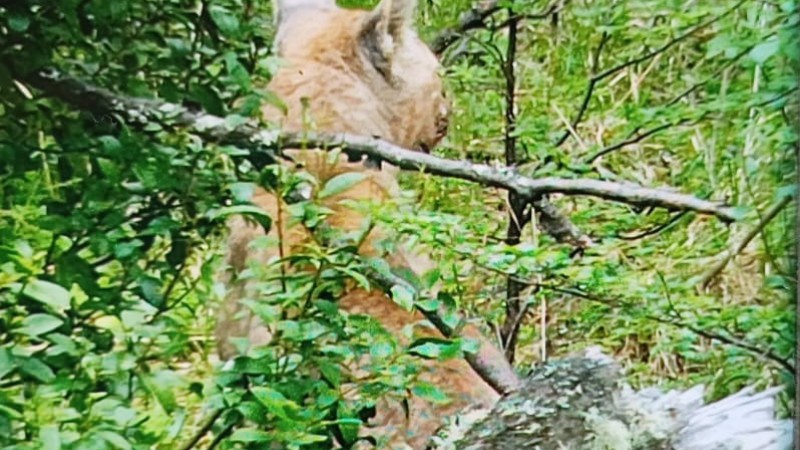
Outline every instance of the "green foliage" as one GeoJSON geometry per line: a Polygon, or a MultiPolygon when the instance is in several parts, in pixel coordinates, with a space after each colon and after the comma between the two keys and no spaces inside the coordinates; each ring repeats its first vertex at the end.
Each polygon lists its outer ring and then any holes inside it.
{"type": "MultiPolygon", "coordinates": [[[[692,214],[677,215],[586,198],[552,199],[597,244],[578,256],[549,237],[529,233],[515,251],[501,244],[508,219],[503,197],[459,181],[428,177],[409,177],[406,184],[419,192],[417,208],[410,208],[403,220],[403,231],[433,246],[446,282],[455,289],[467,285],[481,288],[461,291],[458,302],[493,323],[502,322],[506,273],[542,285],[526,297],[533,311],[522,327],[519,352],[526,362],[535,361],[545,345],[549,354],[561,354],[589,344],[601,344],[627,359],[634,380],[646,384],[667,379],[676,384],[703,382],[711,384],[716,399],[750,383],[790,383],[786,372],[774,361],[767,366],[753,353],[708,337],[735,338],[789,361],[794,351],[795,236],[793,204],[781,210],[706,291],[696,289],[701,275],[758,224],[766,211],[795,189],[795,151],[798,141],[792,122],[797,115],[798,21],[796,1],[767,5],[756,2],[706,2],[687,8],[678,2],[649,0],[622,2],[570,2],[557,20],[529,20],[521,24],[516,58],[517,122],[514,132],[524,153],[519,170],[534,177],[561,176],[630,181],[650,186],[674,186],[684,192],[741,206],[743,221],[731,226],[692,214]],[[573,126],[590,85],[593,90],[581,119],[573,126]],[[546,340],[542,340],[541,314],[547,314],[546,340]]],[[[483,30],[446,52],[447,79],[456,106],[447,141],[438,150],[442,155],[478,161],[503,161],[504,75],[502,65],[508,42],[506,31],[483,30]]],[[[430,14],[432,34],[451,20],[430,14]]],[[[432,10],[465,9],[467,4],[436,4],[432,10]]],[[[545,9],[545,2],[521,3],[528,12],[545,9]]]]}
{"type": "MultiPolygon", "coordinates": [[[[220,412],[204,442],[225,448],[329,448],[334,440],[355,442],[362,419],[379,400],[401,402],[411,394],[435,403],[447,400],[438,388],[418,381],[421,359],[458,357],[474,349],[468,340],[394,339],[367,316],[342,316],[335,304],[345,285],[368,285],[367,270],[387,270],[385,260],[361,260],[354,251],[361,234],[345,235],[321,226],[329,212],[313,200],[293,203],[290,213],[320,239],[284,261],[305,269],[286,277],[272,267],[251,267],[243,276],[257,281],[259,295],[248,302],[253,314],[274,326],[274,339],[219,368],[210,331],[217,300],[225,293],[216,277],[223,222],[237,214],[269,230],[273,220],[250,203],[256,185],[288,192],[311,179],[273,167],[255,170],[243,149],[207,143],[166,121],[134,129],[111,117],[71,109],[19,82],[14,75],[49,65],[124,95],[159,98],[226,117],[231,124],[257,115],[261,105],[281,103],[262,87],[279,64],[270,51],[274,31],[270,3],[249,0],[55,1],[27,0],[0,4],[0,447],[11,449],[177,448],[201,429],[203,417],[220,412]],[[369,355],[368,374],[353,374],[352,362],[369,355]]],[[[745,207],[745,220],[729,226],[709,218],[647,210],[587,198],[551,199],[597,242],[581,255],[531,230],[516,248],[503,244],[507,215],[503,194],[453,180],[409,174],[403,181],[417,193],[374,209],[375,220],[398,232],[385,243],[388,252],[399,238],[428,246],[439,268],[417,279],[401,274],[422,292],[440,288],[436,299],[420,297],[398,284],[391,297],[405,309],[455,307],[494,325],[501,324],[507,274],[541,285],[525,292],[532,314],[522,323],[518,366],[530,366],[543,348],[555,355],[599,343],[625,360],[636,383],[710,383],[717,398],[748,384],[793,383],[775,360],[790,359],[794,351],[794,205],[784,207],[707,291],[697,291],[697,277],[756,225],[770,206],[794,193],[796,135],[789,120],[797,116],[797,2],[680,2],[667,0],[571,1],[556,19],[523,21],[517,58],[517,135],[524,157],[519,171],[535,176],[590,177],[678,187],[683,191],[745,207]],[[567,126],[577,115],[592,76],[654,51],[658,53],[596,82],[585,113],[570,133],[567,126]],[[757,352],[775,355],[765,362],[757,352]]],[[[508,41],[504,29],[481,29],[445,53],[446,76],[455,107],[449,136],[437,153],[451,157],[491,162],[503,160],[504,75],[500,63],[508,41]]],[[[424,2],[418,19],[428,40],[470,7],[468,0],[424,2]]],[[[333,196],[360,181],[358,174],[343,174],[322,185],[318,198],[333,196]]],[[[545,2],[515,2],[530,14],[545,9],[545,2]]],[[[455,315],[445,315],[445,322],[457,329],[455,315]]],[[[503,11],[488,27],[503,23],[503,11]]]]}

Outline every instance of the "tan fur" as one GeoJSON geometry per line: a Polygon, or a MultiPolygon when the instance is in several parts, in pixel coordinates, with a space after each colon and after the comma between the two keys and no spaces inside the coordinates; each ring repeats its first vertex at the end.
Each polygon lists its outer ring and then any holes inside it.
{"type": "MultiPolygon", "coordinates": [[[[271,108],[264,109],[264,117],[287,130],[300,131],[309,124],[317,131],[340,132],[377,136],[407,148],[434,145],[442,137],[447,116],[447,104],[443,96],[438,61],[408,26],[412,5],[406,0],[387,0],[372,12],[343,10],[319,0],[306,0],[295,5],[282,5],[277,44],[279,53],[287,64],[273,78],[268,88],[280,96],[289,108],[286,116],[271,108]],[[307,99],[310,106],[306,112],[301,105],[307,99]]],[[[499,397],[462,359],[444,362],[425,361],[428,372],[422,377],[450,393],[454,401],[445,406],[428,404],[418,399],[411,401],[411,417],[407,420],[399,405],[384,404],[378,406],[378,415],[373,421],[391,440],[392,449],[407,444],[416,449],[422,449],[443,418],[469,405],[490,406],[499,397]]],[[[360,163],[339,162],[330,165],[324,150],[293,150],[287,152],[323,183],[340,172],[361,171],[368,177],[346,192],[325,200],[325,205],[336,212],[327,220],[331,226],[353,231],[363,225],[364,216],[340,204],[343,199],[382,201],[396,195],[399,189],[395,177],[396,169],[368,170],[360,163]]],[[[249,316],[237,300],[246,296],[247,286],[230,281],[229,295],[222,309],[216,330],[221,358],[230,358],[234,352],[229,338],[247,336],[253,344],[263,344],[270,339],[269,329],[249,316]]],[[[387,330],[400,337],[401,328],[422,320],[421,314],[406,312],[381,292],[352,288],[339,301],[340,308],[349,314],[366,314],[378,319],[387,330]]],[[[235,273],[244,269],[248,261],[266,262],[278,253],[277,249],[253,251],[248,246],[262,231],[237,218],[230,223],[228,262],[235,273]]],[[[275,223],[280,223],[284,255],[310,238],[301,226],[287,227],[288,219],[284,208],[271,193],[259,191],[253,201],[277,219],[280,208],[284,212],[275,223]]],[[[420,274],[433,266],[426,258],[407,250],[385,256],[393,267],[405,266],[420,274]]],[[[477,329],[468,327],[466,334],[482,341],[482,357],[505,365],[502,353],[481,336],[477,329]]],[[[374,241],[383,233],[374,229],[360,250],[364,254],[375,254],[374,241]]],[[[438,332],[428,330],[422,333],[438,336],[438,332]]],[[[269,235],[278,236],[274,225],[269,235]]],[[[508,377],[514,372],[507,366],[508,377]]]]}

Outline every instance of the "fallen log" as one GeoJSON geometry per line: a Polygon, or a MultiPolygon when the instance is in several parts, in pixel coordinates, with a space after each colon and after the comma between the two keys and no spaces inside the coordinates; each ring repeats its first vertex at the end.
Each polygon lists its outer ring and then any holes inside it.
{"type": "Polygon", "coordinates": [[[789,450],[793,445],[793,422],[775,419],[775,398],[782,388],[771,388],[758,393],[751,387],[711,404],[704,404],[704,389],[702,385],[683,391],[675,390],[664,392],[653,387],[636,392],[623,381],[621,367],[610,358],[593,347],[580,356],[549,362],[538,367],[526,378],[521,388],[506,396],[492,409],[467,411],[455,418],[432,440],[429,450],[505,450],[518,449],[561,450],[789,450]]]}

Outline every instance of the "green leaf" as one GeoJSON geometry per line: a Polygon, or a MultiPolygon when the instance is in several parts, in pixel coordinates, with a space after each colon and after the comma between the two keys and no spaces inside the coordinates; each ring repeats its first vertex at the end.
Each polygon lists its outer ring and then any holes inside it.
{"type": "Polygon", "coordinates": [[[63,320],[49,314],[38,313],[27,316],[22,322],[22,326],[16,331],[31,336],[38,336],[54,330],[63,324],[63,320]]]}
{"type": "Polygon", "coordinates": [[[409,311],[413,310],[414,302],[415,292],[409,288],[404,285],[397,284],[397,285],[392,286],[391,291],[393,301],[406,310],[409,311]]]}
{"type": "Polygon", "coordinates": [[[775,193],[775,201],[781,201],[788,197],[792,197],[792,196],[796,195],[798,188],[796,185],[792,184],[790,185],[786,185],[778,188],[775,193]]]}
{"type": "Polygon", "coordinates": [[[68,309],[70,305],[71,294],[64,288],[57,284],[47,281],[37,279],[29,282],[25,287],[22,293],[27,296],[46,305],[58,311],[62,311],[68,309]]]}
{"type": "Polygon", "coordinates": [[[317,196],[322,199],[339,194],[351,188],[362,181],[367,178],[367,174],[360,172],[347,172],[333,177],[327,181],[317,196]]]}
{"type": "Polygon", "coordinates": [[[130,257],[134,254],[136,250],[144,245],[144,242],[138,239],[132,239],[128,241],[119,242],[114,245],[113,251],[116,258],[121,259],[125,259],[130,257]]]}
{"type": "Polygon", "coordinates": [[[318,362],[317,366],[325,379],[335,387],[338,387],[341,383],[341,369],[340,367],[325,360],[322,360],[318,362]]]}
{"type": "Polygon", "coordinates": [[[216,220],[224,219],[232,215],[242,215],[254,219],[257,223],[261,225],[265,232],[268,233],[271,227],[272,219],[265,210],[253,205],[234,205],[220,208],[209,212],[209,219],[216,220]]]}
{"type": "Polygon", "coordinates": [[[423,285],[426,289],[430,289],[434,287],[438,283],[441,278],[441,274],[439,268],[434,268],[429,270],[423,275],[422,280],[423,285]]]}
{"type": "Polygon", "coordinates": [[[288,107],[282,98],[281,98],[273,92],[268,90],[262,91],[262,99],[268,104],[278,109],[284,115],[288,113],[288,107]]]}
{"type": "Polygon", "coordinates": [[[386,358],[392,355],[394,351],[394,347],[388,342],[382,341],[373,343],[370,347],[370,355],[374,358],[386,358]]]}
{"type": "Polygon", "coordinates": [[[716,34],[706,45],[706,57],[710,59],[722,53],[727,51],[728,49],[735,48],[734,44],[730,40],[730,36],[726,34],[716,34]]]}
{"type": "Polygon", "coordinates": [[[225,106],[218,91],[211,86],[200,84],[194,84],[190,89],[190,98],[200,103],[207,112],[219,116],[225,115],[225,106]]]}
{"type": "Polygon", "coordinates": [[[738,221],[742,220],[746,218],[750,210],[747,206],[736,206],[729,209],[732,214],[733,220],[738,221]]]}
{"type": "Polygon", "coordinates": [[[362,274],[348,267],[338,267],[337,271],[341,272],[349,276],[355,280],[361,288],[366,290],[370,290],[370,284],[368,279],[362,274]]]}
{"type": "Polygon", "coordinates": [[[327,437],[323,435],[308,433],[304,433],[302,432],[292,437],[292,442],[301,445],[307,445],[320,442],[323,442],[327,440],[327,437]]]}
{"type": "Polygon", "coordinates": [[[174,417],[171,423],[166,429],[166,438],[170,440],[174,439],[179,436],[179,435],[184,428],[187,418],[187,414],[184,409],[180,409],[173,414],[174,417]]]}
{"type": "Polygon", "coordinates": [[[148,374],[140,374],[139,378],[144,386],[153,396],[166,413],[171,414],[176,409],[177,405],[174,393],[170,386],[163,383],[159,383],[154,377],[148,374]]]}
{"type": "Polygon", "coordinates": [[[120,142],[116,137],[108,135],[104,135],[97,138],[98,142],[100,143],[103,150],[107,155],[111,156],[115,156],[119,155],[123,151],[122,146],[120,142]]]}
{"type": "Polygon", "coordinates": [[[59,450],[61,447],[61,441],[58,426],[54,424],[48,424],[42,426],[39,430],[39,438],[42,450],[59,450]]]}
{"type": "Polygon", "coordinates": [[[11,13],[7,19],[7,23],[10,29],[14,31],[22,33],[26,31],[30,24],[30,18],[26,15],[11,13]]]}
{"type": "Polygon", "coordinates": [[[767,60],[778,52],[780,48],[780,41],[777,39],[772,39],[757,45],[749,52],[749,57],[758,64],[760,65],[764,64],[767,60]]]}
{"type": "Polygon", "coordinates": [[[421,398],[436,404],[445,404],[450,403],[451,399],[441,390],[437,387],[431,384],[421,382],[412,388],[412,393],[421,398]]]}
{"type": "Polygon", "coordinates": [[[449,345],[448,343],[443,343],[427,341],[420,344],[414,345],[410,348],[408,350],[409,353],[427,358],[435,359],[439,357],[442,353],[442,346],[449,345]]]}
{"type": "Polygon", "coordinates": [[[328,327],[316,321],[309,321],[311,322],[301,323],[301,331],[300,340],[304,340],[308,341],[316,339],[321,336],[329,332],[328,327]]]}
{"type": "Polygon", "coordinates": [[[377,257],[370,257],[365,259],[366,265],[377,272],[379,274],[390,278],[394,276],[394,275],[389,264],[385,259],[377,257]]]}
{"type": "Polygon", "coordinates": [[[222,33],[233,38],[236,35],[239,29],[239,19],[227,9],[218,5],[211,5],[209,12],[212,20],[222,33]]]}
{"type": "Polygon", "coordinates": [[[416,305],[420,310],[428,312],[434,312],[438,310],[441,306],[441,302],[437,299],[423,299],[416,301],[416,305]]]}
{"type": "Polygon", "coordinates": [[[11,353],[8,348],[0,347],[0,380],[2,380],[4,376],[13,371],[16,366],[12,357],[11,353]]]}
{"type": "Polygon", "coordinates": [[[276,328],[281,334],[285,339],[295,340],[300,334],[300,325],[296,321],[290,320],[283,320],[276,323],[276,328]]]}
{"type": "Polygon", "coordinates": [[[232,184],[230,188],[233,198],[236,202],[243,203],[249,203],[252,199],[255,192],[256,187],[254,183],[246,182],[237,182],[232,184]]]}
{"type": "Polygon", "coordinates": [[[19,364],[19,367],[21,371],[45,383],[50,383],[55,379],[55,375],[51,368],[37,358],[30,357],[28,358],[22,358],[19,364]]]}
{"type": "Polygon", "coordinates": [[[273,437],[270,433],[253,428],[240,428],[233,433],[229,439],[234,442],[273,442],[273,437]]]}
{"type": "Polygon", "coordinates": [[[237,86],[244,90],[250,90],[250,79],[247,71],[238,60],[235,53],[229,51],[224,57],[226,68],[232,82],[237,86]]]}
{"type": "Polygon", "coordinates": [[[298,405],[285,397],[282,393],[267,387],[255,387],[251,389],[251,391],[257,401],[267,408],[271,413],[280,418],[286,420],[293,420],[288,416],[287,411],[296,411],[299,409],[298,405]]]}
{"type": "Polygon", "coordinates": [[[128,440],[121,435],[115,432],[111,431],[107,431],[99,431],[95,433],[96,435],[104,440],[115,448],[122,450],[131,450],[132,447],[128,440]]]}
{"type": "Polygon", "coordinates": [[[225,117],[225,124],[228,129],[234,129],[243,125],[247,123],[248,121],[247,117],[242,116],[238,114],[230,114],[225,117]]]}
{"type": "Polygon", "coordinates": [[[157,307],[164,305],[164,299],[161,290],[162,289],[161,280],[154,277],[144,276],[137,280],[143,297],[149,303],[157,307]]]}

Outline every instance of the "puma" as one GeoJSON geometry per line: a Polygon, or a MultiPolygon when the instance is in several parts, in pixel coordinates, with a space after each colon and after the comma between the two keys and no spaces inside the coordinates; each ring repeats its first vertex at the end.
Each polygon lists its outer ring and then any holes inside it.
{"type": "MultiPolygon", "coordinates": [[[[415,0],[385,0],[372,11],[348,10],[337,7],[332,0],[278,0],[276,49],[284,63],[267,87],[283,100],[288,110],[283,112],[271,106],[263,110],[264,118],[287,131],[302,131],[311,123],[317,131],[376,136],[405,148],[421,150],[434,147],[446,132],[448,104],[444,97],[438,60],[411,28],[415,0]]],[[[254,262],[265,263],[279,254],[286,255],[311,237],[301,225],[290,226],[285,204],[270,192],[259,190],[252,200],[274,219],[269,235],[280,236],[280,248],[254,250],[248,245],[264,231],[240,219],[230,221],[227,263],[233,273],[215,332],[220,355],[224,360],[235,355],[232,337],[247,337],[253,345],[267,343],[271,336],[269,325],[260,323],[238,302],[247,295],[246,283],[235,281],[235,275],[254,262]]],[[[423,361],[429,370],[423,378],[448,393],[453,401],[444,405],[433,405],[419,399],[411,400],[408,417],[399,405],[379,405],[373,422],[394,448],[423,449],[444,418],[468,406],[487,407],[495,403],[500,396],[460,358],[446,361],[423,361]]],[[[335,212],[327,219],[330,226],[345,230],[355,230],[363,224],[363,214],[342,204],[342,199],[384,201],[399,193],[395,167],[370,168],[360,161],[339,161],[331,163],[324,150],[288,150],[285,152],[320,181],[320,185],[338,174],[357,171],[365,174],[362,180],[345,191],[324,200],[324,205],[335,212]]],[[[382,292],[353,287],[338,300],[339,308],[349,314],[365,314],[375,318],[390,332],[399,337],[402,328],[423,320],[421,313],[405,311],[382,292]]],[[[462,333],[481,342],[479,358],[495,362],[510,379],[517,377],[501,352],[475,328],[468,325],[462,333]]],[[[390,265],[422,273],[433,266],[427,258],[405,250],[387,256],[390,265]]],[[[358,251],[365,255],[376,254],[375,242],[383,233],[375,228],[358,251]]]]}

